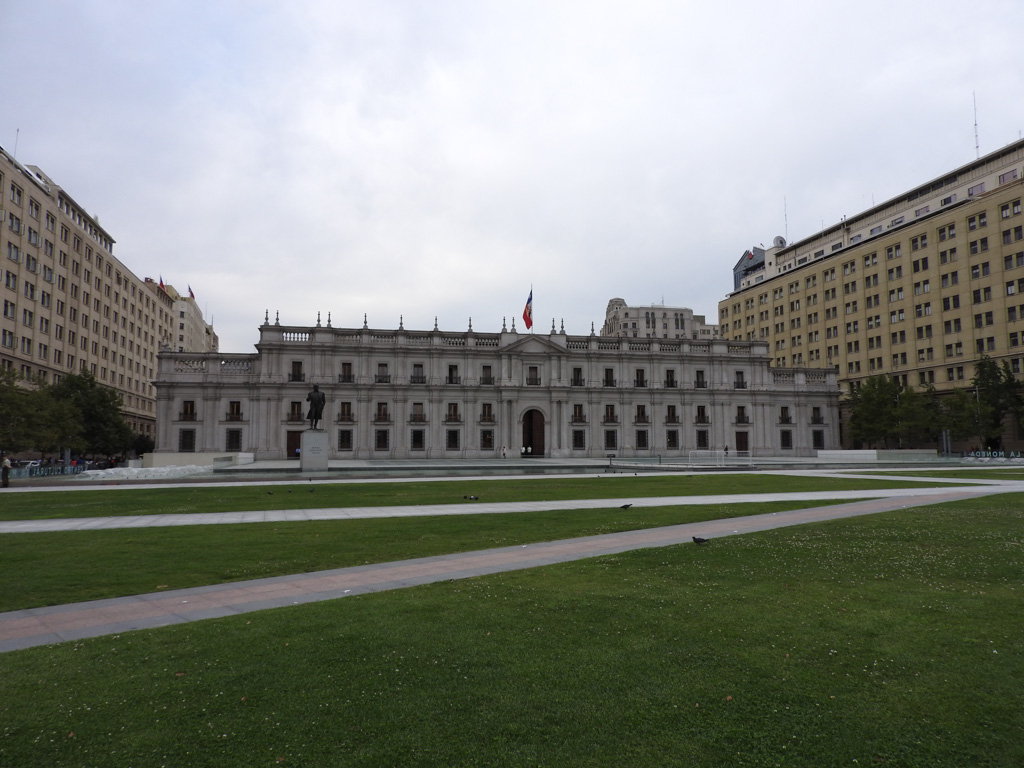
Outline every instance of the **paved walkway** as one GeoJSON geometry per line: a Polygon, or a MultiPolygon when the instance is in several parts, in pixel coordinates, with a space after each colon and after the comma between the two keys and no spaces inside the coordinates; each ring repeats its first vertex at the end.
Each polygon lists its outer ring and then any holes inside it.
{"type": "MultiPolygon", "coordinates": [[[[938,503],[1022,490],[1020,483],[995,483],[988,485],[867,491],[851,503],[556,541],[185,589],[73,604],[0,613],[0,652],[71,640],[168,625],[392,589],[534,567],[645,548],[690,542],[692,536],[715,538],[825,520],[877,513],[927,503],[938,503]]],[[[376,515],[415,514],[475,513],[618,506],[630,502],[639,507],[686,503],[713,504],[814,498],[835,499],[841,494],[774,494],[770,495],[582,500],[512,504],[472,504],[435,507],[375,508],[376,515]]],[[[285,517],[267,518],[268,513],[257,513],[260,519],[336,519],[332,515],[353,517],[352,510],[306,510],[281,512],[285,517]]],[[[100,518],[85,526],[82,520],[26,521],[35,524],[66,524],[80,529],[101,527],[100,519],[113,525],[130,523],[134,518],[100,518]]],[[[179,518],[178,524],[194,524],[193,516],[145,516],[136,525],[159,524],[154,518],[179,518]]],[[[248,522],[226,517],[218,522],[248,522]]],[[[362,510],[369,517],[374,510],[362,510]]]]}

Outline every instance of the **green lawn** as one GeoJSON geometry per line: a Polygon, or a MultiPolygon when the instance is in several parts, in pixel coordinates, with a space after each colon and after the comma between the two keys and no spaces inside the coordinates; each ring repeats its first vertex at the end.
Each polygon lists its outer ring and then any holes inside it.
{"type": "Polygon", "coordinates": [[[1004,767],[1024,765],[1024,701],[1022,495],[1014,494],[718,539],[704,547],[683,545],[389,592],[4,654],[0,686],[0,765],[20,766],[479,766],[797,766],[1004,767]]]}
{"type": "Polygon", "coordinates": [[[295,522],[12,534],[0,536],[0,611],[5,611],[243,580],[537,542],[818,506],[823,502],[771,502],[751,504],[612,509],[589,509],[542,512],[295,522]]]}
{"type": "Polygon", "coordinates": [[[827,478],[749,474],[648,476],[644,477],[578,476],[537,480],[466,480],[396,483],[306,483],[270,486],[208,487],[200,485],[171,488],[156,486],[144,489],[68,492],[46,491],[5,495],[0,520],[13,520],[153,514],[171,514],[341,507],[460,503],[473,494],[486,502],[541,501],[576,499],[644,497],[733,493],[742,494],[782,492],[855,490],[921,487],[921,482],[859,478],[827,478]]]}
{"type": "Polygon", "coordinates": [[[922,469],[918,471],[903,471],[885,472],[885,476],[909,476],[943,478],[948,478],[962,480],[991,480],[1024,481],[1024,468],[1018,467],[1011,467],[1006,469],[986,467],[982,469],[922,469]]]}

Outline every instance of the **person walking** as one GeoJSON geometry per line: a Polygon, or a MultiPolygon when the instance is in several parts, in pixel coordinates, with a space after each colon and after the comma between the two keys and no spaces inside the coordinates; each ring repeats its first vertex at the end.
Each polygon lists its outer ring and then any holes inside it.
{"type": "Polygon", "coordinates": [[[2,487],[5,488],[9,487],[9,478],[12,465],[8,456],[5,455],[0,466],[0,478],[2,478],[2,487]]]}

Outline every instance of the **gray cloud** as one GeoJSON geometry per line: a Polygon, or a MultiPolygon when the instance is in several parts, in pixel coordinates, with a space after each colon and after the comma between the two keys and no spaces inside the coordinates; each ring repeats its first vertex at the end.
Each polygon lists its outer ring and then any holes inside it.
{"type": "Polygon", "coordinates": [[[538,330],[546,331],[553,317],[571,333],[588,333],[610,297],[681,304],[714,317],[718,300],[731,288],[731,265],[744,249],[781,233],[796,239],[974,158],[972,94],[977,93],[983,153],[1017,138],[1023,121],[1014,96],[1019,67],[1013,36],[1024,20],[1024,7],[1008,2],[901,4],[875,2],[808,9],[806,3],[679,3],[295,2],[83,2],[2,5],[4,70],[16,88],[0,110],[0,144],[11,150],[19,127],[19,160],[40,165],[104,223],[118,241],[116,252],[135,272],[193,288],[229,351],[249,350],[266,309],[288,324],[307,324],[330,311],[334,325],[361,325],[364,312],[373,327],[440,327],[491,331],[520,313],[532,283],[538,330]]]}

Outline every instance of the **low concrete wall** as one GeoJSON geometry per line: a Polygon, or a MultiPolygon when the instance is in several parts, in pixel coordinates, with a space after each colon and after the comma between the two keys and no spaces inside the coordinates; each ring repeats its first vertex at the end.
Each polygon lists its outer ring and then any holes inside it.
{"type": "Polygon", "coordinates": [[[918,450],[881,450],[877,452],[879,461],[912,462],[930,462],[936,460],[938,453],[935,449],[924,449],[918,450]]]}
{"type": "Polygon", "coordinates": [[[154,452],[144,455],[142,467],[147,468],[170,466],[212,466],[253,464],[254,460],[254,453],[197,452],[191,453],[163,452],[154,452]]]}
{"type": "Polygon", "coordinates": [[[819,450],[816,457],[821,461],[841,463],[868,462],[874,462],[878,460],[878,451],[874,450],[819,450]]]}

